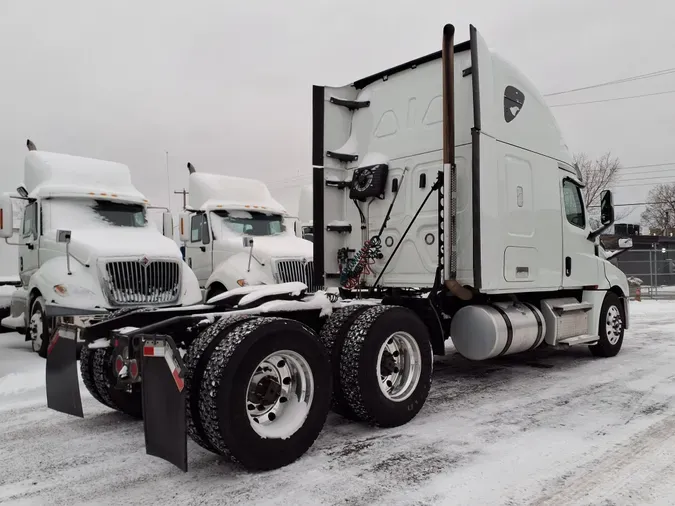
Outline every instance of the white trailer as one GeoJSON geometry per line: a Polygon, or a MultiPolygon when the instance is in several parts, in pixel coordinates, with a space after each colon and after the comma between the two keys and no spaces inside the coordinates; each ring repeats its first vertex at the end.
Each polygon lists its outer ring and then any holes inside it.
{"type": "MultiPolygon", "coordinates": [[[[179,311],[156,310],[118,316],[88,329],[87,342],[107,337],[122,371],[130,360],[143,360],[142,374],[133,376],[143,391],[147,451],[187,469],[186,432],[205,449],[234,458],[250,469],[270,469],[288,464],[304,453],[320,433],[330,407],[347,418],[382,427],[400,426],[414,418],[425,404],[432,383],[433,355],[444,355],[448,338],[460,354],[471,360],[485,360],[544,347],[588,346],[595,357],[612,357],[619,352],[629,320],[627,277],[603,256],[597,235],[614,221],[611,192],[602,193],[601,228],[592,231],[580,188],[583,184],[553,116],[535,87],[512,65],[490,50],[473,26],[468,41],[454,46],[454,26],[445,26],[442,50],[341,87],[315,86],[313,93],[313,206],[315,285],[339,288],[341,301],[323,292],[308,296],[305,285],[247,286],[225,292],[202,306],[179,311]]],[[[52,397],[61,411],[81,414],[75,372],[52,397]]],[[[60,361],[69,354],[66,339],[54,362],[54,370],[64,370],[60,361]]],[[[127,375],[118,375],[117,390],[129,388],[127,375]]]]}
{"type": "Polygon", "coordinates": [[[245,286],[293,282],[302,282],[311,286],[313,277],[312,247],[311,242],[296,237],[290,217],[285,208],[274,199],[263,182],[253,179],[198,172],[189,163],[189,195],[188,208],[179,217],[180,240],[185,244],[185,258],[197,277],[207,300],[228,290],[245,286]]]}
{"type": "MultiPolygon", "coordinates": [[[[46,304],[63,307],[65,311],[73,307],[98,313],[125,307],[152,306],[181,306],[201,302],[199,287],[194,274],[182,260],[178,245],[147,222],[148,200],[132,185],[129,167],[118,163],[37,150],[32,142],[28,141],[29,151],[25,158],[23,186],[18,189],[19,196],[4,193],[0,206],[0,236],[8,241],[17,231],[19,239],[18,249],[21,286],[12,296],[11,315],[2,320],[2,326],[25,333],[34,350],[44,357],[56,322],[45,317],[46,304]],[[15,230],[13,224],[16,198],[24,201],[19,231],[15,230]]],[[[165,235],[171,238],[173,226],[170,213],[164,213],[165,235]]]]}

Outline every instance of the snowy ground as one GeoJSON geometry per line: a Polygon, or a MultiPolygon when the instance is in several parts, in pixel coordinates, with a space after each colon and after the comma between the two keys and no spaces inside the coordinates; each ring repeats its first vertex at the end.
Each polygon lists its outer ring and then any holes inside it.
{"type": "Polygon", "coordinates": [[[163,461],[144,454],[142,424],[101,406],[83,392],[85,420],[47,410],[44,392],[44,363],[17,334],[0,335],[0,504],[251,504],[524,505],[624,505],[675,504],[675,301],[647,301],[632,303],[632,325],[619,356],[612,359],[593,359],[585,346],[567,351],[541,352],[473,365],[455,354],[437,360],[431,397],[418,417],[406,426],[389,430],[378,430],[347,422],[333,414],[313,448],[295,464],[270,473],[250,474],[189,442],[189,472],[185,474],[163,461]]]}

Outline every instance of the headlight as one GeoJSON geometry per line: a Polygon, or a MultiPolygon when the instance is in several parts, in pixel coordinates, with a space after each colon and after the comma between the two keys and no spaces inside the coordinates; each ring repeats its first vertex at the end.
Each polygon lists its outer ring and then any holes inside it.
{"type": "Polygon", "coordinates": [[[56,284],[53,288],[55,292],[59,295],[63,297],[72,296],[87,296],[94,295],[93,292],[83,287],[76,285],[56,284]]]}

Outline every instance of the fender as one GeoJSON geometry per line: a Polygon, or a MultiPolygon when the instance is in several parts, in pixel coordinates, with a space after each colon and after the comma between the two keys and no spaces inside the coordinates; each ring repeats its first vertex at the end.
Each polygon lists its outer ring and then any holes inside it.
{"type": "Polygon", "coordinates": [[[271,267],[266,263],[262,267],[255,259],[251,259],[249,272],[249,252],[236,254],[219,264],[214,270],[208,279],[206,285],[207,292],[212,284],[216,283],[220,283],[229,290],[240,287],[239,280],[245,280],[247,285],[273,284],[276,283],[271,273],[271,267]]]}
{"type": "Polygon", "coordinates": [[[182,292],[180,300],[181,306],[190,306],[196,304],[200,304],[202,301],[202,294],[197,277],[187,263],[183,259],[181,273],[181,280],[182,292]]]}
{"type": "Polygon", "coordinates": [[[71,256],[70,268],[72,274],[68,274],[67,259],[64,255],[47,260],[30,278],[28,292],[31,301],[38,291],[49,304],[63,305],[85,309],[112,309],[102,291],[96,267],[86,267],[71,256]],[[54,286],[64,286],[66,290],[57,291],[54,286]]]}

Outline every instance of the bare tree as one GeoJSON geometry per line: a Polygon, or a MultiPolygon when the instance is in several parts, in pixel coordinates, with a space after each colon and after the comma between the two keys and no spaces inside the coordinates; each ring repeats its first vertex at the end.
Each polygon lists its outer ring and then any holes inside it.
{"type": "MultiPolygon", "coordinates": [[[[574,155],[574,162],[581,172],[582,180],[585,186],[582,191],[586,205],[590,210],[592,222],[596,222],[595,226],[599,226],[599,211],[600,197],[603,190],[608,189],[617,182],[620,176],[621,163],[618,158],[611,155],[611,152],[607,152],[594,160],[584,153],[579,153],[574,155]]],[[[633,209],[624,209],[615,213],[615,220],[621,220],[630,214],[633,209]]]]}
{"type": "Polygon", "coordinates": [[[675,229],[675,183],[669,184],[659,184],[654,187],[648,192],[646,209],[641,216],[643,223],[649,227],[652,231],[664,236],[675,229]]]}

